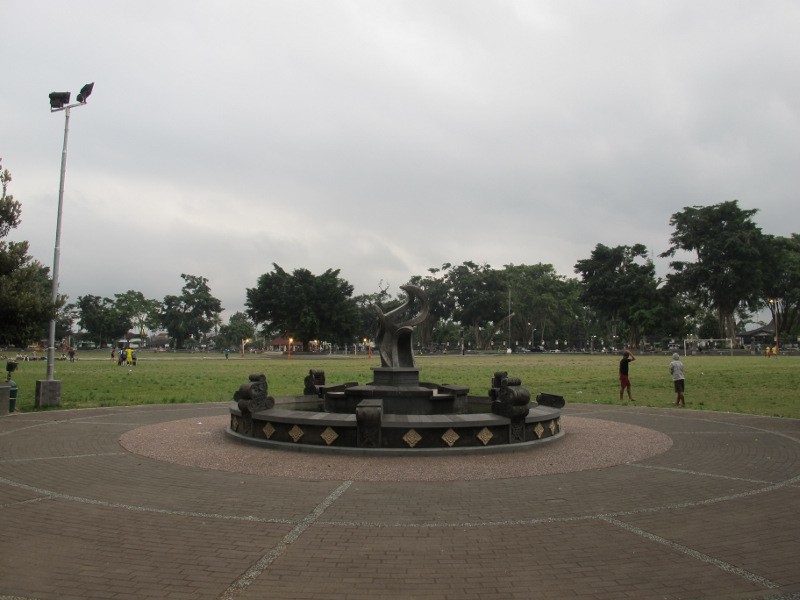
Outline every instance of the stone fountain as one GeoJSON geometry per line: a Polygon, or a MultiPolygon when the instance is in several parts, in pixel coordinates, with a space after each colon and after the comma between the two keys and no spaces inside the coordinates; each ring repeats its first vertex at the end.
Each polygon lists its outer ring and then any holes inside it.
{"type": "Polygon", "coordinates": [[[519,379],[502,372],[494,373],[486,398],[469,397],[469,388],[457,385],[420,382],[420,371],[414,360],[412,338],[414,328],[429,317],[429,303],[425,291],[415,285],[401,286],[408,298],[402,305],[386,313],[377,305],[379,325],[376,341],[382,367],[373,368],[373,381],[362,385],[352,382],[326,385],[324,371],[310,370],[302,397],[275,400],[269,394],[265,375],[251,375],[235,394],[230,407],[231,419],[227,434],[239,440],[274,448],[377,455],[477,453],[521,450],[562,437],[561,410],[565,404],[562,396],[541,393],[532,402],[530,392],[519,379]],[[416,315],[407,316],[414,306],[421,306],[416,315]],[[319,406],[311,410],[301,410],[315,403],[319,406]]]}

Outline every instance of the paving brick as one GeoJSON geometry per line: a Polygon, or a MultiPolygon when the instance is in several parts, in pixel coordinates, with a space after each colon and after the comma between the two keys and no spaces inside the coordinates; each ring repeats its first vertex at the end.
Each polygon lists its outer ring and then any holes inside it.
{"type": "Polygon", "coordinates": [[[122,449],[118,442],[121,433],[140,426],[219,413],[222,404],[159,406],[23,414],[0,422],[0,595],[25,598],[202,599],[410,598],[414,599],[517,598],[753,599],[800,592],[800,521],[800,421],[715,413],[581,405],[568,406],[564,413],[636,425],[672,436],[671,450],[633,464],[535,477],[463,481],[356,481],[338,492],[339,482],[247,475],[178,465],[137,456],[122,449]]]}

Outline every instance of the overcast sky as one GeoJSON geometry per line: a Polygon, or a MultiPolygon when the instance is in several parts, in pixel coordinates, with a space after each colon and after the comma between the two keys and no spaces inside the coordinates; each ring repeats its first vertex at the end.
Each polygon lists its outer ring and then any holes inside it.
{"type": "MultiPolygon", "coordinates": [[[[0,4],[2,85],[0,96],[0,157],[14,178],[10,190],[23,205],[22,225],[9,237],[30,240],[32,256],[52,267],[65,113],[48,114],[50,91],[78,91],[85,82],[96,82],[87,105],[71,111],[62,231],[60,284],[72,301],[85,293],[109,297],[133,288],[156,300],[181,291],[181,272],[205,277],[229,314],[244,307],[246,289],[277,263],[286,270],[339,268],[358,294],[376,292],[382,280],[394,294],[412,276],[444,263],[470,261],[492,265],[549,263],[565,276],[600,243],[613,246],[644,243],[654,256],[668,248],[670,216],[686,207],[738,199],[743,209],[759,208],[756,220],[766,234],[800,233],[800,4],[796,0],[532,1],[417,0],[409,1],[81,1],[5,0],[0,4]]],[[[658,258],[659,275],[666,274],[666,263],[658,258]]]]}

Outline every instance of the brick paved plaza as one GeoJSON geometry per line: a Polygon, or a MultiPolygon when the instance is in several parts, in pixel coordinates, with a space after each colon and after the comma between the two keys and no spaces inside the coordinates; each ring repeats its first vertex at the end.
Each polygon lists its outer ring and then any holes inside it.
{"type": "MultiPolygon", "coordinates": [[[[181,420],[226,422],[227,403],[40,412],[0,418],[0,598],[31,599],[288,599],[315,598],[338,599],[584,598],[589,599],[800,598],[800,421],[686,410],[572,404],[563,411],[566,436],[549,447],[580,442],[570,436],[570,419],[637,426],[672,444],[649,458],[598,468],[516,476],[452,478],[466,457],[424,458],[433,475],[425,481],[391,475],[403,459],[364,458],[341,479],[334,478],[343,458],[247,449],[247,461],[262,461],[281,471],[282,476],[206,468],[151,458],[128,450],[119,442],[123,434],[181,420]],[[303,467],[312,463],[328,472],[329,477],[310,476],[303,467]]],[[[232,456],[246,448],[211,431],[202,433],[223,446],[220,454],[232,456]]],[[[507,455],[509,461],[536,461],[546,456],[536,448],[522,455],[507,455]]],[[[607,445],[625,446],[625,436],[609,436],[607,445]]]]}

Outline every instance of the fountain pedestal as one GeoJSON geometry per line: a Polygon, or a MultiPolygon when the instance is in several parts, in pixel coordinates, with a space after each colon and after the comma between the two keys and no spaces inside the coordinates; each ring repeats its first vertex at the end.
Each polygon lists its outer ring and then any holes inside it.
{"type": "Polygon", "coordinates": [[[420,369],[415,367],[380,367],[372,369],[374,381],[372,385],[381,386],[419,386],[419,375],[420,369]]]}
{"type": "Polygon", "coordinates": [[[382,400],[384,414],[409,415],[463,414],[467,409],[467,395],[470,389],[464,386],[431,384],[419,381],[419,369],[414,367],[381,367],[373,369],[373,382],[363,385],[348,386],[344,388],[336,386],[322,387],[320,391],[325,411],[333,413],[354,413],[358,405],[365,400],[382,400]]]}

